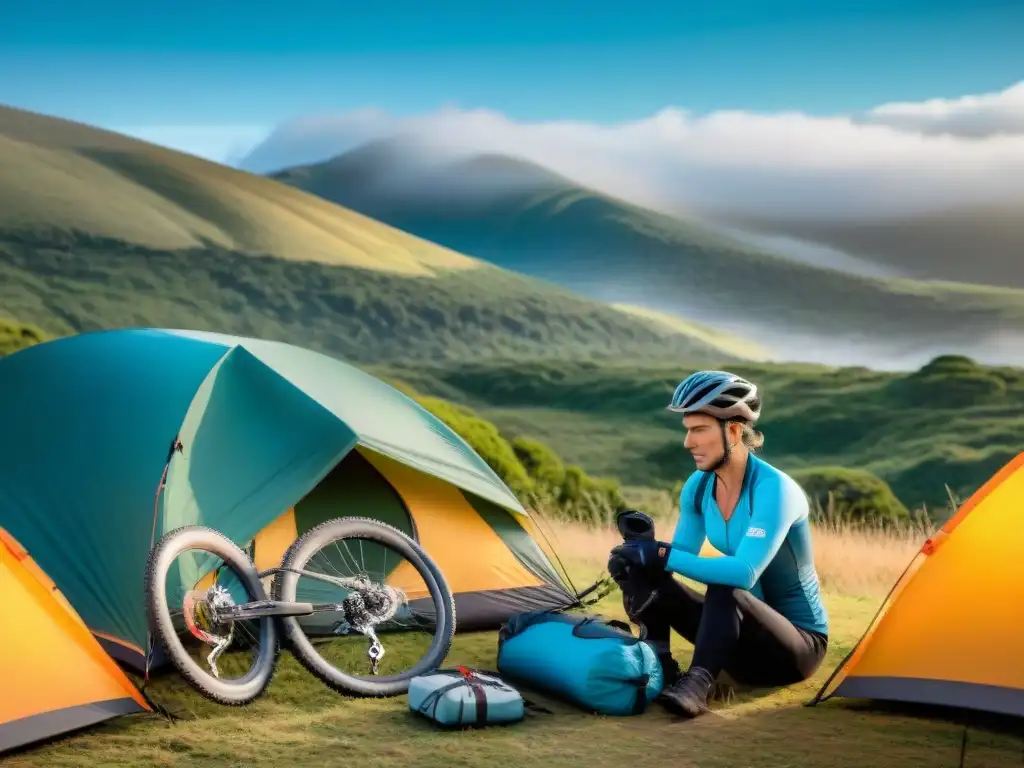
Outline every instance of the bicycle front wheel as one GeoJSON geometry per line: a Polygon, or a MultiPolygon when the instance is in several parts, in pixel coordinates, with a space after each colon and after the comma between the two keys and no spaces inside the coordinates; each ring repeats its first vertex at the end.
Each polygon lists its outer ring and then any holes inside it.
{"type": "Polygon", "coordinates": [[[398,529],[371,518],[346,517],[329,520],[301,535],[286,553],[273,584],[274,600],[311,603],[316,607],[311,617],[281,617],[281,629],[293,654],[308,671],[334,690],[361,697],[384,697],[404,694],[412,677],[440,668],[450,649],[455,629],[455,606],[451,590],[439,568],[419,544],[398,529]],[[364,674],[346,670],[350,667],[363,668],[364,674]]]}

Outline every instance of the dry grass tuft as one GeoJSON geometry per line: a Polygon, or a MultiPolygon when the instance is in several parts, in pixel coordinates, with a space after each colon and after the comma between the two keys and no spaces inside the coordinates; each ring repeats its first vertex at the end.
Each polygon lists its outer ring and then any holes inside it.
{"type": "Polygon", "coordinates": [[[845,595],[863,597],[881,597],[888,593],[926,538],[926,533],[913,529],[887,531],[880,529],[844,529],[832,526],[816,525],[814,529],[815,561],[824,591],[845,595]]]}
{"type": "MultiPolygon", "coordinates": [[[[815,560],[823,590],[838,595],[862,597],[885,597],[927,537],[928,531],[919,526],[890,530],[868,527],[854,528],[833,524],[813,524],[815,560]]],[[[540,524],[570,574],[586,574],[586,578],[596,579],[604,568],[609,550],[622,540],[612,525],[589,526],[554,520],[545,515],[540,524]]],[[[657,517],[657,535],[664,540],[670,540],[678,518],[674,516],[657,517]]],[[[702,554],[719,555],[706,541],[702,554]]]]}

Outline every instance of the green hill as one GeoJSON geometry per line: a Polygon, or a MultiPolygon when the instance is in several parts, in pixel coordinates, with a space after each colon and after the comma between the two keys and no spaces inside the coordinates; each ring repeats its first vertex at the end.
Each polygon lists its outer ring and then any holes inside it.
{"type": "Polygon", "coordinates": [[[993,286],[1024,288],[1024,272],[1020,257],[1024,249],[1024,199],[1018,204],[965,206],[919,215],[849,221],[830,219],[772,219],[722,214],[722,223],[768,234],[781,235],[822,243],[871,260],[908,276],[993,286]]]}
{"type": "Polygon", "coordinates": [[[591,297],[658,310],[735,332],[787,359],[874,361],[950,351],[975,351],[990,342],[993,359],[1024,364],[1022,345],[997,345],[1001,338],[1024,321],[1024,291],[946,283],[858,276],[785,258],[740,242],[694,222],[676,219],[590,190],[540,168],[511,158],[488,156],[432,161],[407,150],[397,141],[377,142],[326,162],[276,172],[272,177],[426,238],[509,269],[549,280],[591,297]]]}
{"type": "Polygon", "coordinates": [[[57,334],[119,326],[163,326],[240,333],[292,341],[362,361],[420,358],[473,359],[492,357],[642,357],[723,360],[733,356],[707,340],[462,255],[280,183],[89,126],[9,108],[0,108],[0,312],[57,334]]]}
{"type": "Polygon", "coordinates": [[[614,308],[633,316],[646,319],[693,338],[703,341],[740,359],[759,362],[768,360],[772,357],[765,348],[744,338],[703,324],[685,320],[677,316],[627,304],[612,304],[614,308]]]}
{"type": "MultiPolygon", "coordinates": [[[[859,369],[745,363],[731,368],[753,378],[764,389],[764,458],[792,472],[824,467],[843,467],[869,471],[888,483],[899,500],[909,509],[927,505],[938,513],[948,502],[946,484],[963,499],[1024,447],[1024,369],[980,366],[965,358],[947,356],[905,375],[859,369]]],[[[624,484],[672,488],[693,470],[677,417],[664,408],[685,367],[536,363],[532,365],[478,364],[446,366],[389,367],[389,374],[407,380],[417,388],[471,406],[509,435],[528,434],[548,443],[559,455],[596,475],[613,476],[624,484]]]]}

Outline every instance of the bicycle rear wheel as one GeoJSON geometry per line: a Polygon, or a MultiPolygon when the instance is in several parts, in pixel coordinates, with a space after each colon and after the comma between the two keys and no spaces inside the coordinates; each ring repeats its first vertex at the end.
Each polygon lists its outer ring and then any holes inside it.
{"type": "Polygon", "coordinates": [[[293,654],[309,672],[336,691],[363,697],[387,697],[405,693],[413,677],[438,668],[447,656],[455,631],[455,606],[451,590],[436,564],[418,543],[397,529],[371,518],[333,518],[306,532],[287,550],[273,584],[274,600],[318,604],[312,618],[281,617],[281,629],[293,654]],[[373,671],[374,659],[370,658],[371,673],[367,676],[343,671],[342,664],[369,656],[374,642],[384,636],[378,647],[385,649],[387,658],[375,660],[387,668],[382,676],[373,671]],[[414,648],[422,632],[426,637],[426,648],[420,652],[414,648]],[[371,627],[368,634],[360,631],[360,621],[371,627]]]}
{"type": "Polygon", "coordinates": [[[186,680],[202,695],[221,704],[239,706],[249,704],[264,693],[272,678],[279,654],[277,628],[271,615],[248,620],[217,621],[216,607],[268,599],[250,558],[227,537],[205,526],[186,526],[165,534],[151,551],[145,575],[145,589],[149,629],[165,649],[171,662],[186,680]],[[230,672],[241,669],[241,673],[236,679],[230,672]]]}

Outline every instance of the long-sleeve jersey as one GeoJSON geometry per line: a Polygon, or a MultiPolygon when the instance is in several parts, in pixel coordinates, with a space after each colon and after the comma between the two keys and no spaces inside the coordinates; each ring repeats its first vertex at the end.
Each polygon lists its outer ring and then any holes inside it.
{"type": "Polygon", "coordinates": [[[667,569],[701,583],[728,585],[752,592],[799,627],[827,635],[829,627],[827,612],[821,600],[818,577],[814,566],[807,498],[799,485],[786,474],[750,453],[738,503],[729,521],[725,520],[714,498],[714,475],[706,481],[698,514],[696,497],[704,472],[696,471],[687,479],[680,496],[680,518],[674,534],[667,569]],[[722,556],[701,557],[699,553],[705,537],[722,556]]]}

